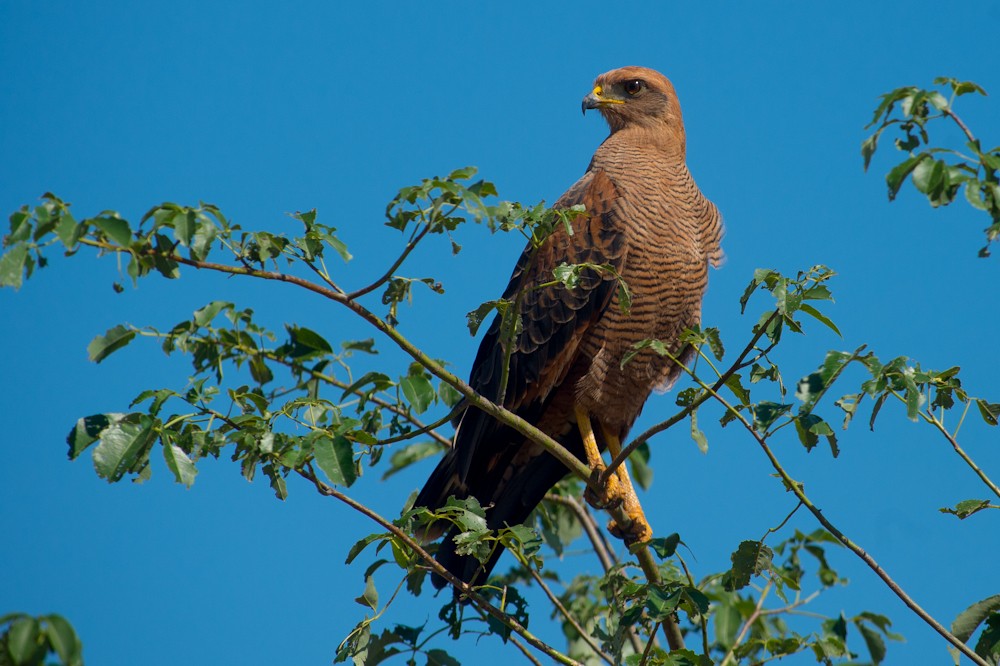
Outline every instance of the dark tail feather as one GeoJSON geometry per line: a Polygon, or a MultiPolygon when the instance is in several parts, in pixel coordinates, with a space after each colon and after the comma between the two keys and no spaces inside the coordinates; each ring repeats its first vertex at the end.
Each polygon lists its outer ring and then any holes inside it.
{"type": "MultiPolygon", "coordinates": [[[[487,527],[492,530],[524,523],[546,493],[568,473],[566,467],[555,458],[546,453],[538,456],[517,472],[502,489],[491,508],[487,508],[487,527]]],[[[457,554],[454,539],[460,531],[453,528],[442,541],[435,558],[444,568],[463,581],[470,584],[484,584],[504,551],[498,547],[490,559],[483,565],[474,556],[457,554]]],[[[435,588],[440,589],[447,585],[446,579],[434,574],[431,580],[435,588]]],[[[483,498],[479,498],[484,505],[483,498]]]]}
{"type": "MultiPolygon", "coordinates": [[[[460,487],[457,471],[457,461],[453,450],[449,450],[433,471],[413,503],[415,507],[422,506],[434,510],[440,509],[451,495],[461,496],[465,495],[460,487]]],[[[431,542],[439,538],[444,532],[446,525],[436,524],[416,536],[423,543],[431,542]]]]}

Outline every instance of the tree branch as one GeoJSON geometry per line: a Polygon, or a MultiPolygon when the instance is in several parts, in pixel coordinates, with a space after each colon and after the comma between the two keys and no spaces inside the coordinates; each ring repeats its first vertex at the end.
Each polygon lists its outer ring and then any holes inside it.
{"type": "Polygon", "coordinates": [[[715,399],[739,421],[758,444],[781,479],[786,489],[794,493],[799,500],[814,516],[827,531],[862,560],[906,606],[957,649],[979,666],[990,666],[967,645],[950,632],[910,597],[867,552],[838,529],[811,500],[804,492],[802,485],[794,480],[786,471],[777,459],[766,440],[741,413],[729,404],[722,396],[691,373],[686,367],[682,366],[702,388],[710,392],[715,399]]]}
{"type": "MultiPolygon", "coordinates": [[[[235,275],[242,275],[293,284],[341,304],[393,341],[396,345],[438,378],[451,385],[465,397],[469,405],[479,409],[541,446],[596,492],[600,492],[600,482],[593,478],[589,467],[551,437],[517,415],[483,397],[464,381],[446,369],[415,346],[395,328],[356,301],[350,293],[346,296],[333,289],[296,276],[244,266],[237,266],[194,260],[174,254],[150,249],[143,252],[148,256],[160,256],[191,267],[235,275]]],[[[650,584],[661,583],[659,570],[647,543],[635,544],[631,549],[650,584]]],[[[662,623],[668,644],[672,650],[683,649],[683,637],[675,618],[669,617],[662,623]]],[[[621,526],[628,526],[631,520],[622,504],[608,509],[613,519],[621,526]]],[[[81,239],[79,243],[119,253],[133,251],[126,248],[89,239],[81,239]]],[[[446,580],[458,579],[446,576],[446,580]]]]}

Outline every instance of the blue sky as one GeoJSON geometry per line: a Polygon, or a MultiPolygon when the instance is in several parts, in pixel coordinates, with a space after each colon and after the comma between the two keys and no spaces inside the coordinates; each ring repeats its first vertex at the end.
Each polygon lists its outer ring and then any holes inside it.
{"type": "MultiPolygon", "coordinates": [[[[934,211],[909,187],[890,205],[882,178],[890,157],[877,155],[872,173],[862,173],[859,146],[879,93],[945,75],[977,81],[995,96],[963,100],[957,110],[989,146],[1000,142],[1000,79],[992,37],[1000,23],[1000,5],[976,1],[950,12],[936,2],[820,4],[509,3],[487,7],[455,3],[30,3],[0,1],[0,205],[5,215],[49,190],[72,202],[79,217],[111,208],[134,220],[155,203],[211,201],[247,228],[292,228],[285,212],[315,208],[352,249],[351,282],[359,285],[385,268],[400,238],[381,224],[383,207],[399,187],[472,163],[510,200],[553,202],[582,172],[607,129],[598,116],[580,117],[579,104],[597,74],[628,63],[658,68],[674,81],[685,114],[690,169],[726,218],[728,262],[712,275],[704,322],[720,327],[731,347],[740,347],[752,322],[739,316],[738,298],[756,267],[793,272],[822,262],[838,270],[830,312],[844,333],[843,341],[815,326],[784,355],[790,379],[811,372],[827,350],[868,345],[884,359],[905,354],[934,369],[960,365],[969,392],[996,400],[996,259],[976,259],[985,218],[964,205],[934,211]]],[[[2,366],[0,498],[6,545],[0,549],[0,611],[60,612],[78,627],[89,664],[328,663],[338,643],[362,614],[356,603],[367,561],[342,566],[348,547],[375,527],[297,482],[283,504],[260,479],[249,486],[227,462],[206,462],[190,491],[173,483],[161,464],[143,486],[103,483],[85,460],[66,462],[64,435],[82,414],[123,410],[142,388],[185,385],[190,365],[139,342],[98,366],[87,361],[86,344],[120,321],[167,328],[214,298],[251,306],[274,327],[294,321],[339,340],[364,333],[333,306],[279,287],[186,272],[178,283],[152,279],[116,295],[116,261],[82,255],[56,259],[20,290],[0,292],[2,366]]],[[[996,518],[983,513],[961,523],[936,509],[988,493],[929,427],[908,423],[894,406],[873,434],[858,423],[842,437],[840,459],[787,442],[777,452],[829,517],[868,550],[927,610],[946,623],[973,601],[998,592],[996,518]]],[[[758,538],[794,506],[751,441],[733,429],[706,428],[711,448],[706,456],[680,431],[654,441],[655,485],[644,501],[657,533],[679,532],[694,553],[696,574],[722,570],[739,541],[758,538]]],[[[463,314],[501,291],[522,241],[469,226],[460,236],[465,251],[452,260],[444,247],[418,253],[409,274],[435,274],[448,290],[442,298],[419,294],[421,308],[402,313],[403,330],[434,356],[448,358],[464,375],[475,351],[463,314]]],[[[944,646],[852,556],[838,551],[832,563],[852,584],[825,594],[817,609],[831,614],[871,610],[889,615],[908,643],[890,646],[888,664],[945,663],[944,646]]],[[[391,517],[426,476],[429,463],[382,485],[371,474],[351,494],[391,517]]],[[[962,442],[987,472],[1000,477],[999,431],[969,422],[962,442]]],[[[426,596],[400,601],[386,621],[417,624],[436,615],[438,602],[426,596]]],[[[652,397],[637,429],[673,412],[670,395],[652,397]]],[[[801,511],[790,524],[809,532],[817,526],[801,511]]],[[[475,646],[445,646],[474,664],[475,646]]]]}

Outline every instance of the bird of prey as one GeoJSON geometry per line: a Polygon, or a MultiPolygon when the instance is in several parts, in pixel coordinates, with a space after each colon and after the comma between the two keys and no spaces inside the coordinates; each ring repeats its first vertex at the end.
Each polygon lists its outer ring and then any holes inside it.
{"type": "MultiPolygon", "coordinates": [[[[671,82],[657,71],[632,65],[601,74],[583,101],[583,111],[597,108],[610,126],[610,134],[596,151],[585,174],[553,205],[562,210],[582,204],[586,212],[571,219],[572,233],[560,226],[533,253],[530,244],[516,265],[504,296],[518,304],[523,327],[512,348],[503,406],[539,428],[597,470],[603,465],[599,451],[608,448],[614,456],[653,389],[667,390],[682,371],[671,359],[645,347],[623,366],[623,356],[642,340],[659,339],[675,358],[690,358],[678,336],[699,323],[709,267],[721,263],[722,220],[716,206],[700,192],[685,163],[685,134],[679,103],[671,82]],[[586,268],[574,289],[554,281],[553,270],[562,264],[585,264],[611,267],[600,270],[586,268]],[[631,291],[631,307],[620,307],[618,275],[631,291]]],[[[567,468],[540,446],[471,406],[457,416],[455,440],[415,500],[415,505],[437,510],[451,497],[476,497],[485,509],[490,530],[524,523],[548,490],[567,474],[567,468]]],[[[489,400],[498,400],[505,356],[499,315],[484,336],[471,371],[470,385],[489,400]]],[[[499,548],[484,566],[472,556],[457,554],[454,527],[438,548],[436,560],[462,581],[484,583],[501,553],[499,548]]],[[[631,508],[626,494],[626,509],[635,520],[632,540],[647,541],[652,534],[636,500],[631,508]]],[[[624,466],[617,469],[625,487],[631,488],[624,466]]],[[[442,533],[431,528],[424,537],[432,540],[442,533]]],[[[445,586],[443,578],[433,577],[436,588],[445,586]]]]}

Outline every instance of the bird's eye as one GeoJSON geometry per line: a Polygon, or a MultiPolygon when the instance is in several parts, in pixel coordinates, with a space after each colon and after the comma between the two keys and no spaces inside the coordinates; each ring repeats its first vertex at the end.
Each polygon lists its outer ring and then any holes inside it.
{"type": "Polygon", "coordinates": [[[636,95],[642,90],[645,85],[643,81],[638,79],[633,80],[625,81],[624,87],[625,91],[630,95],[636,95]]]}

